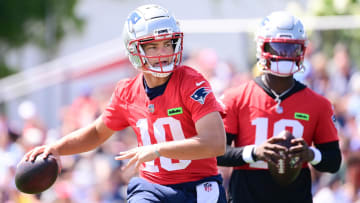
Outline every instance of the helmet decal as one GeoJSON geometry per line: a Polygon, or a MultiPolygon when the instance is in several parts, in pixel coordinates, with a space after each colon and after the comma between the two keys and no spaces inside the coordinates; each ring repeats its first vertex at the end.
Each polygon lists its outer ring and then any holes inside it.
{"type": "Polygon", "coordinates": [[[132,24],[136,24],[141,18],[137,12],[133,12],[128,19],[129,22],[130,20],[132,24]]]}

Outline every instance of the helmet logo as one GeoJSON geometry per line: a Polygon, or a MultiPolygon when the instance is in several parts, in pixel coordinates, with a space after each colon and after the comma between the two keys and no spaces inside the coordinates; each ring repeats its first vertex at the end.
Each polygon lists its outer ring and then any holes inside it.
{"type": "Polygon", "coordinates": [[[269,22],[269,18],[267,17],[265,18],[264,18],[260,24],[262,25],[260,26],[264,26],[269,22]]]}
{"type": "Polygon", "coordinates": [[[131,21],[132,24],[136,24],[141,18],[137,12],[133,12],[130,16],[128,20],[129,23],[131,21]]]}

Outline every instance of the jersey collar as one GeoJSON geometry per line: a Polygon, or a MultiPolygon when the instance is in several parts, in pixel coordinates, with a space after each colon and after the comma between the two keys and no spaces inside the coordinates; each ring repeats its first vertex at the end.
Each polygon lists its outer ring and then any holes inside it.
{"type": "MultiPolygon", "coordinates": [[[[295,93],[300,91],[306,88],[306,85],[303,84],[295,80],[295,86],[288,92],[280,97],[280,98],[282,101],[295,93]]],[[[259,76],[254,79],[255,83],[261,87],[268,95],[274,99],[277,97],[272,93],[272,92],[264,83],[261,79],[261,76],[259,76]]]]}

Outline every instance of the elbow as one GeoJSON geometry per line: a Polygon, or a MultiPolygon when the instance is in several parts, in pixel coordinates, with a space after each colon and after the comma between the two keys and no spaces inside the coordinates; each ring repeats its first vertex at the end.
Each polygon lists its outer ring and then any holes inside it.
{"type": "Polygon", "coordinates": [[[329,172],[331,173],[335,173],[340,169],[342,160],[342,156],[340,150],[337,150],[337,152],[335,154],[332,158],[333,163],[333,167],[330,167],[330,168],[329,172]]]}
{"type": "Polygon", "coordinates": [[[323,172],[336,173],[340,169],[341,165],[342,159],[340,151],[335,152],[337,153],[332,153],[331,155],[325,156],[327,157],[318,164],[313,166],[319,171],[323,172]]]}
{"type": "Polygon", "coordinates": [[[225,142],[219,146],[218,149],[218,154],[215,156],[223,156],[225,154],[226,150],[226,146],[225,142]]]}
{"type": "Polygon", "coordinates": [[[329,173],[335,174],[340,168],[341,167],[336,167],[338,168],[331,169],[330,168],[329,173]]]}
{"type": "Polygon", "coordinates": [[[212,143],[214,144],[210,145],[209,149],[213,157],[214,156],[216,157],[224,155],[226,151],[226,145],[225,134],[222,139],[222,137],[216,140],[217,141],[212,143]]]}
{"type": "Polygon", "coordinates": [[[226,150],[226,145],[218,142],[210,142],[212,143],[205,144],[202,149],[202,153],[205,157],[204,158],[216,157],[224,155],[226,150]]]}
{"type": "Polygon", "coordinates": [[[225,154],[225,150],[222,148],[217,148],[215,151],[213,148],[211,153],[212,157],[216,157],[223,156],[225,154]]]}
{"type": "Polygon", "coordinates": [[[223,156],[225,154],[226,150],[226,136],[225,131],[222,136],[219,139],[218,146],[219,144],[218,149],[218,154],[215,156],[223,156]]]}
{"type": "Polygon", "coordinates": [[[340,164],[338,164],[338,165],[332,168],[329,168],[328,171],[329,173],[333,173],[333,174],[338,172],[340,168],[340,164]]]}
{"type": "Polygon", "coordinates": [[[224,149],[226,149],[225,146],[219,145],[216,146],[208,147],[208,151],[209,157],[215,157],[222,156],[224,155],[226,150],[224,149]]]}
{"type": "Polygon", "coordinates": [[[342,158],[340,151],[335,159],[334,157],[334,167],[330,169],[329,173],[330,172],[331,173],[335,173],[339,171],[337,170],[339,170],[341,166],[342,158]]]}
{"type": "Polygon", "coordinates": [[[202,133],[195,137],[201,147],[197,150],[201,150],[201,154],[202,154],[204,158],[208,158],[221,156],[225,154],[226,150],[226,139],[225,130],[215,130],[211,131],[207,131],[202,133]]]}

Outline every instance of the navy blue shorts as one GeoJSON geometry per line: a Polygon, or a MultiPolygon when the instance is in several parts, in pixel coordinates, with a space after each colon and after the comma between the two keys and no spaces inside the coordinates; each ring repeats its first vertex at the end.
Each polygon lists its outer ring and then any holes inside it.
{"type": "Polygon", "coordinates": [[[142,178],[136,177],[132,178],[128,186],[127,193],[127,203],[145,203],[154,202],[163,203],[167,202],[174,203],[200,203],[204,202],[209,203],[226,203],[226,196],[225,191],[222,185],[222,178],[220,174],[216,176],[208,177],[198,181],[184,183],[171,185],[163,185],[151,183],[142,178]]]}

